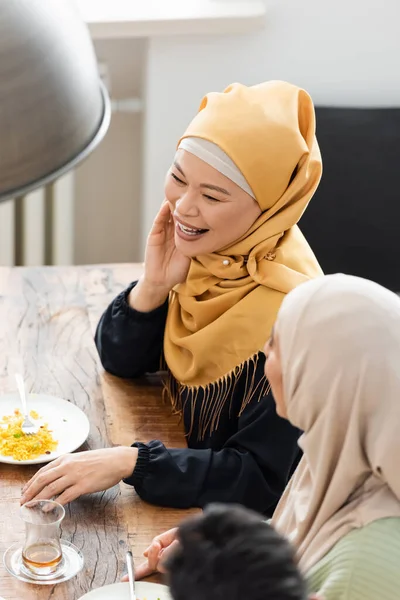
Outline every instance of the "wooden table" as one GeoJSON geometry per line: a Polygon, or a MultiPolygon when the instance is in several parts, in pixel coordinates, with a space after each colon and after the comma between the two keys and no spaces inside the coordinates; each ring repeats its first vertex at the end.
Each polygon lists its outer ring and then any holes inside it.
{"type": "MultiPolygon", "coordinates": [[[[183,429],[169,407],[162,404],[160,382],[157,375],[133,382],[119,379],[104,373],[99,361],[93,339],[94,331],[102,312],[114,296],[140,275],[141,265],[120,265],[116,266],[80,267],[0,268],[0,393],[15,391],[12,375],[22,362],[28,389],[68,399],[88,415],[91,425],[90,436],[82,449],[95,449],[117,444],[129,445],[136,440],[162,439],[168,447],[181,447],[185,445],[183,429]]],[[[3,566],[2,555],[8,546],[24,538],[23,526],[18,514],[22,486],[35,471],[36,467],[0,464],[0,595],[7,600],[76,600],[89,590],[118,581],[125,570],[124,556],[129,546],[132,550],[136,561],[141,562],[143,551],[154,536],[175,525],[192,511],[181,511],[150,506],[142,502],[131,487],[123,483],[105,492],[84,496],[67,506],[61,535],[82,549],[86,561],[83,571],[71,581],[55,586],[36,586],[22,583],[8,574],[3,566]]]]}

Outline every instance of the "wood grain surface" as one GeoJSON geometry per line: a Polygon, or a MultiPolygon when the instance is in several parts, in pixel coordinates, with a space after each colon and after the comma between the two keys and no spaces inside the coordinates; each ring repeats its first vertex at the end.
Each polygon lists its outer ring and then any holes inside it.
{"type": "MultiPolygon", "coordinates": [[[[14,372],[23,370],[28,390],[57,396],[72,402],[86,413],[91,423],[90,435],[81,449],[94,449],[119,444],[129,445],[136,440],[160,439],[169,447],[183,447],[185,442],[182,426],[161,399],[161,385],[158,376],[150,376],[134,382],[119,379],[104,373],[99,361],[93,338],[96,326],[103,311],[111,300],[141,273],[141,265],[115,265],[117,266],[75,267],[0,268],[0,394],[15,391],[14,372]]],[[[196,511],[182,511],[151,506],[142,502],[131,487],[122,483],[105,492],[84,496],[67,506],[62,528],[62,537],[72,542],[82,550],[85,558],[85,568],[76,578],[57,586],[40,586],[25,584],[10,576],[0,561],[0,595],[7,600],[77,600],[89,590],[118,581],[125,570],[125,552],[130,547],[138,564],[142,559],[142,553],[154,536],[178,524],[182,519],[196,511]]],[[[22,486],[38,467],[34,466],[0,464],[0,559],[8,546],[24,539],[23,526],[18,514],[22,486]]]]}

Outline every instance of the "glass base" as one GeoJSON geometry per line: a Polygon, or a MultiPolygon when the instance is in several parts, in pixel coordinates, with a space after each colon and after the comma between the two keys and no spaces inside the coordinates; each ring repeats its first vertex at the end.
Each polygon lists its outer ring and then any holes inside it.
{"type": "Polygon", "coordinates": [[[22,552],[23,546],[19,543],[14,544],[6,550],[3,560],[5,567],[9,573],[21,581],[33,584],[46,585],[54,585],[69,580],[80,572],[84,564],[84,559],[82,554],[79,549],[69,542],[61,539],[60,541],[63,557],[57,568],[53,573],[46,575],[37,575],[27,569],[22,560],[22,552]]]}

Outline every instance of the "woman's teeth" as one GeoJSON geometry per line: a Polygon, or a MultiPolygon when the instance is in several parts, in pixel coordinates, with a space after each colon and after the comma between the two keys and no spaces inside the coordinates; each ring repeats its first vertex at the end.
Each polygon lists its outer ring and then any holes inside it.
{"type": "Polygon", "coordinates": [[[179,222],[177,222],[177,224],[180,230],[187,235],[191,235],[193,236],[201,234],[206,232],[208,230],[192,228],[185,226],[179,222]]]}

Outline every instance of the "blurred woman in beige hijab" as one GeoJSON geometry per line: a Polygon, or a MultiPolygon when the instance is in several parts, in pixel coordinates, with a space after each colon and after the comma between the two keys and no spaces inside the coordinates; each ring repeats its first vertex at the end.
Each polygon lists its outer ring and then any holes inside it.
{"type": "Polygon", "coordinates": [[[400,598],[400,299],[394,294],[374,283],[351,276],[336,275],[317,279],[298,287],[283,302],[272,337],[266,347],[266,374],[270,382],[279,414],[304,432],[299,442],[304,455],[275,512],[272,524],[295,545],[300,567],[307,575],[311,592],[320,592],[326,600],[394,600],[400,598]]]}

